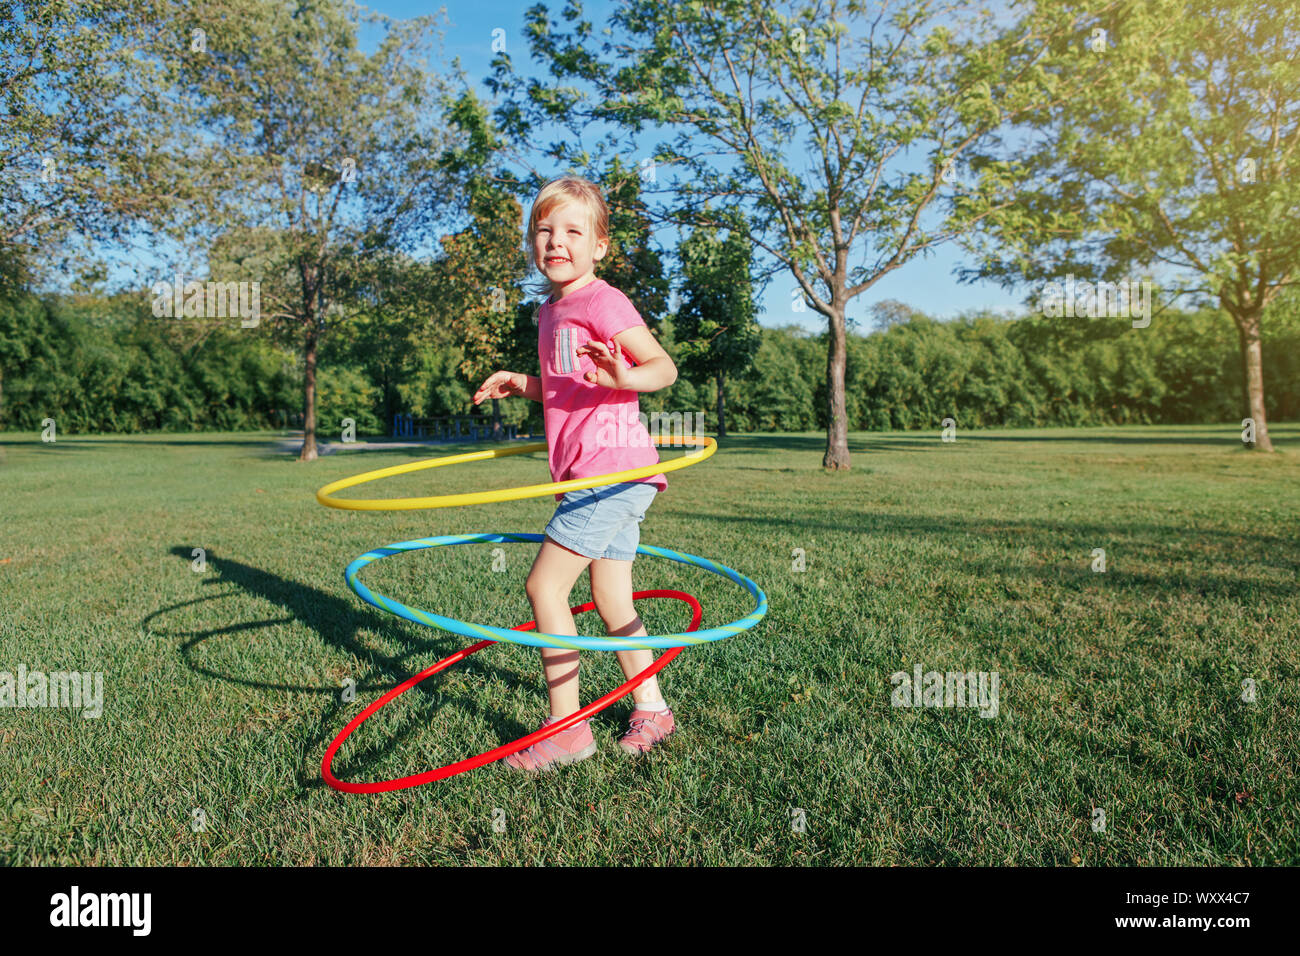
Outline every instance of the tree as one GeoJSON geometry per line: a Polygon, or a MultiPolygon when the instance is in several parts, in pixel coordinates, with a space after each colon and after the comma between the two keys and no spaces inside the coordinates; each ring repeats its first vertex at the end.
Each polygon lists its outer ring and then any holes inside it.
{"type": "MultiPolygon", "coordinates": [[[[807,375],[807,368],[817,366],[818,345],[809,338],[806,330],[795,324],[780,329],[760,328],[761,342],[750,368],[737,380],[745,386],[731,397],[730,405],[733,422],[739,412],[749,429],[761,431],[804,431],[815,427],[814,387],[818,378],[807,375]]],[[[851,362],[847,367],[851,376],[854,366],[851,362]]]]}
{"type": "Polygon", "coordinates": [[[438,319],[441,314],[437,293],[439,278],[437,264],[429,260],[418,260],[397,250],[363,256],[340,271],[345,278],[336,291],[336,304],[349,317],[322,346],[321,363],[346,365],[363,369],[379,391],[383,422],[392,423],[394,415],[406,407],[402,392],[420,373],[430,354],[443,351],[452,334],[438,319]]]}
{"type": "Polygon", "coordinates": [[[452,133],[434,120],[432,106],[446,101],[442,81],[424,70],[421,59],[434,25],[429,17],[397,22],[373,13],[363,19],[386,30],[373,56],[358,51],[359,8],[342,0],[310,0],[290,5],[249,0],[178,1],[170,9],[172,56],[168,64],[196,124],[192,162],[196,201],[178,209],[188,236],[212,243],[224,236],[228,253],[250,238],[263,259],[257,267],[228,254],[226,280],[263,281],[268,323],[293,338],[304,367],[304,439],[300,460],[316,458],[316,374],[319,345],[328,328],[347,318],[339,302],[369,258],[430,240],[451,192],[436,160],[452,133]]]}
{"type": "MultiPolygon", "coordinates": [[[[722,228],[744,213],[750,243],[763,249],[794,281],[792,292],[828,319],[826,468],[849,468],[844,387],[847,304],[890,272],[971,228],[994,209],[994,197],[1013,181],[1014,163],[985,162],[979,170],[957,175],[958,162],[990,132],[1048,98],[1070,94],[1042,88],[1038,67],[1044,40],[1001,31],[989,11],[972,12],[959,22],[957,4],[918,0],[866,4],[860,0],[783,4],[760,0],[699,0],[678,4],[633,0],[618,7],[599,50],[579,4],[570,1],[562,15],[574,25],[567,34],[556,28],[545,5],[534,6],[525,14],[531,50],[550,67],[555,85],[515,78],[507,55],[498,56],[490,86],[509,95],[497,114],[503,129],[525,142],[530,129],[563,124],[572,135],[551,145],[548,155],[583,167],[589,160],[581,134],[590,123],[611,124],[632,138],[650,123],[678,133],[671,144],[660,144],[646,160],[674,174],[655,218],[678,225],[722,228]],[[787,157],[798,148],[810,152],[810,161],[796,166],[787,157]],[[571,79],[585,80],[595,93],[566,84],[571,79]],[[849,264],[855,249],[863,253],[861,263],[849,264]]],[[[620,144],[613,134],[596,147],[635,155],[635,143],[620,144]]]]}
{"type": "Polygon", "coordinates": [[[6,370],[20,368],[29,358],[32,351],[44,344],[40,331],[48,320],[47,309],[37,297],[15,288],[0,288],[0,426],[12,418],[5,413],[4,391],[6,370]]]}
{"type": "Polygon", "coordinates": [[[652,216],[642,197],[643,174],[640,170],[626,168],[620,156],[614,155],[600,180],[610,213],[610,251],[597,265],[595,274],[624,293],[634,304],[652,332],[658,335],[661,318],[665,315],[670,284],[665,275],[661,256],[653,241],[652,216]]]}
{"type": "MultiPolygon", "coordinates": [[[[520,228],[523,216],[521,204],[509,192],[518,180],[490,167],[504,147],[482,104],[470,90],[461,95],[450,112],[465,137],[465,144],[445,150],[440,161],[465,197],[470,224],[460,232],[440,238],[443,254],[436,264],[438,282],[436,301],[443,314],[443,323],[462,350],[458,372],[475,386],[496,369],[514,364],[509,360],[536,356],[536,335],[523,320],[531,314],[523,302],[522,282],[528,266],[520,228]]],[[[500,428],[500,400],[492,399],[494,427],[500,428]]]]}
{"type": "MultiPolygon", "coordinates": [[[[457,304],[446,320],[465,352],[460,372],[476,381],[495,368],[537,368],[536,314],[539,303],[526,300],[527,261],[522,230],[524,215],[521,200],[532,198],[548,178],[535,172],[525,181],[516,177],[503,165],[510,148],[476,96],[467,91],[457,102],[452,114],[466,136],[466,146],[445,152],[442,162],[469,200],[471,224],[465,231],[442,240],[445,254],[438,263],[448,280],[440,299],[457,304]]],[[[640,196],[641,172],[628,169],[616,154],[598,178],[609,210],[609,251],[595,266],[596,275],[629,296],[654,334],[667,307],[668,284],[658,250],[653,247],[649,214],[640,196]]],[[[493,399],[493,418],[500,421],[499,400],[493,399]]]]}
{"type": "Polygon", "coordinates": [[[712,377],[717,387],[716,414],[718,439],[725,438],[725,383],[727,378],[741,375],[749,368],[761,344],[761,331],[758,325],[751,278],[752,252],[744,230],[737,228],[721,241],[711,229],[697,229],[679,248],[683,279],[680,308],[674,318],[674,329],[683,373],[693,381],[712,377]]]}
{"type": "Polygon", "coordinates": [[[180,168],[176,139],[159,102],[165,79],[156,62],[144,55],[157,35],[157,5],[148,0],[6,0],[0,3],[0,201],[0,260],[10,281],[19,276],[34,284],[69,274],[74,261],[86,270],[92,241],[120,242],[134,227],[161,223],[159,213],[177,197],[180,168]]]}
{"type": "MultiPolygon", "coordinates": [[[[464,353],[458,373],[477,384],[502,365],[504,355],[517,351],[517,321],[522,294],[519,286],[525,272],[526,262],[517,225],[521,217],[521,206],[512,196],[500,189],[480,183],[470,201],[472,223],[463,231],[441,238],[444,254],[439,263],[443,272],[439,300],[449,306],[449,327],[464,353]]],[[[493,399],[493,422],[500,422],[498,399],[493,399]]],[[[531,354],[536,355],[536,334],[530,342],[531,354]]]]}
{"type": "Polygon", "coordinates": [[[886,330],[895,325],[905,324],[921,313],[905,303],[892,299],[885,299],[873,304],[870,309],[876,330],[886,330]]]}
{"type": "Polygon", "coordinates": [[[1259,4],[1236,0],[1153,0],[1138,4],[1110,4],[1095,12],[1071,0],[1042,0],[1022,21],[1022,28],[1037,33],[1046,24],[1074,20],[1075,30],[1055,43],[1045,71],[1045,82],[1081,91],[1028,116],[1012,149],[1026,160],[1027,179],[1012,203],[987,220],[972,244],[982,259],[962,277],[993,276],[1008,285],[1074,276],[1100,282],[1137,281],[1129,270],[1164,267],[1186,285],[1183,292],[1210,298],[1231,317],[1237,329],[1242,374],[1243,414],[1254,422],[1254,448],[1271,452],[1265,408],[1260,324],[1266,308],[1300,271],[1300,178],[1293,172],[1300,139],[1300,25],[1294,4],[1259,4]]]}

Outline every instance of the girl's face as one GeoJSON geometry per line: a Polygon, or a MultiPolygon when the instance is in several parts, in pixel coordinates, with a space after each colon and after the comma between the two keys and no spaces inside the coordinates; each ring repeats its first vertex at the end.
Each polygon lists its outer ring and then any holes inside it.
{"type": "Polygon", "coordinates": [[[554,207],[546,216],[539,219],[534,239],[534,257],[539,269],[550,281],[552,288],[563,288],[573,281],[583,278],[593,271],[595,262],[603,258],[608,249],[607,240],[596,240],[591,227],[590,214],[583,204],[569,202],[554,207]]]}

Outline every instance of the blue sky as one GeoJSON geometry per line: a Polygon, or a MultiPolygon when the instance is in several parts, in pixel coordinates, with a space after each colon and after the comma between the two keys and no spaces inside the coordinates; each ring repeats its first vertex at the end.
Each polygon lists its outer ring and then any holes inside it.
{"type": "MultiPolygon", "coordinates": [[[[408,0],[374,0],[366,5],[372,10],[397,19],[434,14],[443,8],[447,13],[443,48],[448,63],[457,56],[473,90],[486,101],[492,96],[483,82],[491,70],[493,30],[504,29],[506,46],[516,69],[525,75],[543,75],[540,66],[531,59],[522,30],[524,13],[535,1],[491,0],[472,2],[457,0],[436,5],[408,0]]],[[[992,283],[960,285],[952,273],[955,266],[964,261],[960,249],[949,243],[928,257],[915,260],[886,277],[851,303],[849,314],[864,332],[870,329],[869,307],[877,301],[895,298],[934,316],[948,317],[967,310],[988,308],[1021,311],[1022,292],[1005,290],[992,283]]],[[[763,300],[762,325],[797,324],[816,332],[825,328],[825,319],[815,312],[795,313],[790,305],[794,279],[778,275],[771,280],[763,300]]],[[[585,2],[584,14],[599,28],[614,5],[607,2],[585,2]]],[[[665,228],[655,235],[661,246],[670,251],[677,245],[676,230],[665,228]]],[[[555,20],[559,21],[563,2],[549,2],[555,20]]],[[[647,146],[655,141],[653,136],[647,136],[647,146]]]]}

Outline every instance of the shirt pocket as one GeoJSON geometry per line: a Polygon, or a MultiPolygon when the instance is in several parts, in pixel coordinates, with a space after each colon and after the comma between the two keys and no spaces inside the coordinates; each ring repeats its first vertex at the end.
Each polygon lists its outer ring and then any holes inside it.
{"type": "Polygon", "coordinates": [[[596,366],[588,356],[578,356],[576,350],[587,342],[590,337],[582,329],[573,327],[557,328],[553,336],[553,344],[551,360],[551,373],[565,376],[585,373],[596,366]]]}

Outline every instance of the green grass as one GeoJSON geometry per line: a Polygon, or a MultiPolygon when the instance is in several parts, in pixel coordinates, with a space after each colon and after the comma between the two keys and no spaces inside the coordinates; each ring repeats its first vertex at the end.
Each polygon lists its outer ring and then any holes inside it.
{"type": "MultiPolygon", "coordinates": [[[[375,611],[346,590],[341,569],[372,547],[420,536],[477,531],[542,531],[554,499],[408,513],[354,513],[320,507],[312,493],[331,479],[444,451],[416,449],[336,454],[307,465],[268,452],[273,435],[64,436],[50,446],[31,433],[0,437],[0,669],[104,671],[105,711],[97,721],[67,710],[0,710],[0,864],[791,864],[1251,865],[1299,863],[1300,425],[1272,425],[1279,455],[1245,453],[1232,426],[964,432],[950,445],[922,433],[854,433],[850,473],[823,473],[821,435],[730,435],[713,459],[674,475],[642,525],[642,541],[714,558],[756,579],[771,601],[769,616],[750,633],[684,652],[660,678],[682,726],[663,751],[638,764],[623,760],[613,741],[631,708],[625,700],[595,719],[599,756],[537,780],[486,768],[415,789],[373,796],[339,794],[321,782],[323,749],[364,704],[465,642],[375,611]],[[921,662],[925,669],[999,672],[1000,711],[891,707],[891,674],[921,662]],[[351,676],[360,687],[355,703],[341,701],[338,686],[351,676]],[[191,571],[192,548],[206,548],[207,572],[191,571]],[[1106,549],[1107,572],[1091,571],[1093,548],[1106,549]],[[806,811],[805,833],[791,827],[792,807],[806,811]],[[807,571],[792,571],[793,549],[805,549],[807,571]],[[1106,831],[1092,832],[1093,808],[1105,810],[1106,831]],[[190,828],[194,807],[205,810],[206,830],[190,828]],[[1255,680],[1257,700],[1242,701],[1244,679],[1255,680]]],[[[353,735],[334,765],[344,780],[374,780],[417,773],[531,732],[547,711],[536,649],[500,645],[410,691],[353,735]]],[[[505,573],[492,572],[492,544],[436,549],[383,560],[363,572],[373,589],[453,617],[512,626],[532,618],[522,586],[537,546],[507,544],[505,573]]],[[[404,477],[357,492],[379,496],[466,491],[546,480],[545,456],[525,455],[404,477]]],[[[634,571],[637,588],[680,587],[700,597],[707,628],[748,612],[748,594],[724,579],[642,555],[634,571]]],[[[583,654],[583,700],[590,700],[619,680],[612,654],[583,654]]],[[[688,622],[681,603],[644,601],[639,608],[652,634],[680,629],[688,622]]],[[[579,618],[580,633],[600,634],[597,614],[579,618]]],[[[572,603],[589,599],[584,576],[572,603]]]]}

